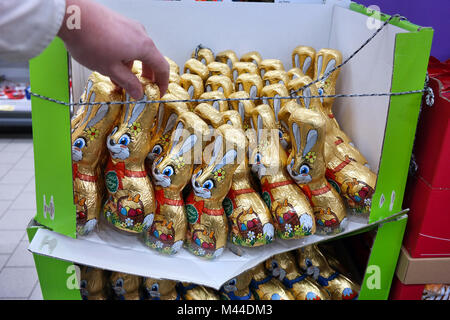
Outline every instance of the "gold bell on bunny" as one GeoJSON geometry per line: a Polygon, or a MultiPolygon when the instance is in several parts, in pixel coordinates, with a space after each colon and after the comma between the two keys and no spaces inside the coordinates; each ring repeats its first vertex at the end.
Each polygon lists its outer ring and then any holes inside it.
{"type": "Polygon", "coordinates": [[[256,130],[256,145],[250,144],[251,155],[250,162],[252,171],[256,173],[261,182],[262,196],[271,212],[275,226],[276,233],[279,238],[286,239],[298,239],[315,233],[316,227],[313,210],[307,198],[286,171],[286,165],[287,157],[286,153],[279,143],[279,130],[271,107],[267,105],[260,105],[253,110],[252,117],[253,126],[256,130]]]}
{"type": "MultiPolygon", "coordinates": [[[[110,155],[108,163],[104,171],[105,175],[106,188],[108,192],[108,197],[103,209],[104,216],[107,222],[118,230],[133,234],[137,234],[150,227],[153,221],[156,205],[153,187],[145,168],[145,160],[150,151],[151,130],[158,107],[158,103],[147,103],[131,100],[133,102],[126,105],[122,111],[119,124],[115,126],[107,138],[107,145],[110,155]]],[[[143,100],[159,100],[159,90],[157,86],[139,75],[144,91],[143,100]]],[[[127,94],[127,101],[130,99],[127,94]]]]}
{"type": "MultiPolygon", "coordinates": [[[[108,134],[117,121],[121,110],[121,105],[113,105],[109,106],[99,103],[88,107],[87,105],[81,107],[71,121],[72,129],[72,160],[74,195],[74,201],[76,208],[77,220],[76,218],[77,232],[80,235],[85,235],[92,231],[98,221],[100,215],[104,193],[105,195],[102,172],[103,161],[106,157],[108,153],[106,146],[106,138],[108,134]]],[[[95,72],[90,75],[84,92],[81,101],[95,103],[95,101],[121,101],[123,96],[122,90],[117,89],[110,79],[95,72]]]]}
{"type": "Polygon", "coordinates": [[[306,273],[301,272],[297,265],[295,257],[292,252],[286,252],[284,253],[278,254],[269,259],[265,263],[266,269],[275,277],[279,279],[291,293],[295,296],[296,300],[329,300],[330,296],[327,291],[320,286],[315,281],[310,279],[306,273]]]}
{"type": "Polygon", "coordinates": [[[206,124],[197,116],[194,113],[186,111],[179,115],[176,121],[175,128],[171,136],[169,145],[165,149],[154,161],[152,167],[152,176],[155,187],[156,209],[153,225],[143,233],[144,242],[148,246],[160,252],[168,254],[174,254],[178,252],[182,246],[186,236],[187,222],[182,191],[190,180],[194,164],[201,162],[195,159],[195,152],[200,153],[202,147],[202,143],[203,136],[209,133],[209,129],[206,124]]]}
{"type": "Polygon", "coordinates": [[[238,153],[243,153],[245,150],[238,150],[239,142],[236,140],[242,137],[235,134],[233,129],[230,125],[224,124],[215,130],[214,140],[204,148],[212,151],[211,156],[203,164],[196,168],[193,173],[191,181],[193,190],[186,201],[186,208],[189,224],[186,243],[189,251],[198,256],[211,259],[221,255],[225,247],[228,234],[228,226],[227,219],[222,204],[224,199],[231,187],[233,174],[239,164],[238,153]]]}
{"type": "Polygon", "coordinates": [[[300,268],[320,285],[330,294],[332,300],[353,300],[357,299],[360,290],[360,286],[345,276],[336,271],[330,267],[325,257],[316,244],[314,244],[297,250],[297,261],[300,268]]]}

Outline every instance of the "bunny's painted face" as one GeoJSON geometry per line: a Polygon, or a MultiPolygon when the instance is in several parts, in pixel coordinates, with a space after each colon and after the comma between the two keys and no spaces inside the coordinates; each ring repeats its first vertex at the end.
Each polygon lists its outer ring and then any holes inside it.
{"type": "Polygon", "coordinates": [[[113,159],[117,159],[124,160],[128,158],[130,154],[129,147],[127,146],[131,143],[132,139],[130,134],[129,133],[125,133],[116,139],[111,138],[116,134],[117,130],[118,132],[118,127],[114,127],[112,131],[107,140],[107,146],[110,152],[113,159]]]}
{"type": "Polygon", "coordinates": [[[222,136],[218,135],[215,139],[213,153],[208,165],[197,168],[192,177],[191,181],[195,195],[208,200],[217,194],[219,199],[222,195],[221,193],[228,193],[229,186],[226,185],[231,182],[231,178],[232,174],[227,173],[227,166],[236,164],[237,152],[233,149],[228,151],[221,157],[224,142],[222,136]]]}
{"type": "Polygon", "coordinates": [[[173,141],[171,146],[167,153],[166,152],[158,157],[153,164],[152,173],[155,184],[164,187],[162,188],[167,188],[173,185],[177,186],[180,185],[184,186],[192,172],[193,160],[192,152],[199,138],[194,134],[187,134],[186,136],[187,131],[185,131],[183,122],[179,121],[175,130],[173,133],[173,141]]]}

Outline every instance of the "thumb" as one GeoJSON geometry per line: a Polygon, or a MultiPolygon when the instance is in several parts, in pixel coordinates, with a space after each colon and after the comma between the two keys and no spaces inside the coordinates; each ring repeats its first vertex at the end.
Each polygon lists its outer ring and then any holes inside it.
{"type": "Polygon", "coordinates": [[[109,76],[113,82],[118,84],[121,87],[132,97],[136,100],[140,100],[143,95],[143,91],[142,86],[140,82],[136,76],[125,64],[120,63],[115,65],[111,68],[109,76]]]}

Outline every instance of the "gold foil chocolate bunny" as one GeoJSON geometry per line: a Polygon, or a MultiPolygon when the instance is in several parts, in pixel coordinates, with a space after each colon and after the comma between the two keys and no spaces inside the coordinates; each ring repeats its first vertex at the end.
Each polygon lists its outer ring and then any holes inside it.
{"type": "MultiPolygon", "coordinates": [[[[78,234],[85,235],[92,231],[97,223],[101,210],[103,198],[105,194],[104,189],[102,170],[103,162],[108,153],[106,146],[106,138],[108,134],[117,121],[122,106],[118,105],[107,106],[107,104],[98,104],[82,106],[72,120],[72,158],[74,201],[76,208],[76,226],[78,234]]],[[[122,90],[117,89],[110,79],[95,72],[89,76],[86,88],[81,100],[82,102],[109,101],[121,101],[123,98],[122,90]]]]}
{"type": "Polygon", "coordinates": [[[311,79],[314,75],[314,71],[315,57],[316,52],[314,48],[307,46],[297,46],[292,53],[292,64],[293,68],[299,68],[303,74],[309,76],[311,79]]]}
{"type": "MultiPolygon", "coordinates": [[[[200,76],[193,74],[184,74],[181,76],[180,85],[188,92],[190,99],[199,99],[199,98],[204,92],[204,87],[202,78],[200,76]]],[[[193,110],[196,104],[197,103],[191,102],[188,103],[190,111],[192,111],[193,110]]]]}
{"type": "Polygon", "coordinates": [[[206,65],[211,64],[209,63],[214,62],[214,55],[212,51],[210,49],[206,48],[200,48],[197,50],[196,48],[193,52],[191,56],[191,58],[197,59],[199,61],[203,64],[206,65]]]}
{"type": "Polygon", "coordinates": [[[263,77],[263,82],[265,86],[267,86],[275,84],[281,84],[285,86],[287,86],[287,85],[289,81],[289,76],[287,72],[283,70],[272,70],[267,72],[266,72],[263,77]]]}
{"type": "Polygon", "coordinates": [[[276,233],[279,238],[286,239],[297,239],[314,233],[316,229],[316,225],[314,219],[313,210],[308,200],[301,190],[291,178],[286,170],[286,153],[279,144],[279,132],[272,109],[267,105],[260,105],[254,109],[252,115],[253,127],[257,129],[256,136],[256,146],[252,147],[250,160],[252,171],[256,173],[261,181],[262,197],[266,203],[271,212],[275,226],[276,233]]]}
{"type": "Polygon", "coordinates": [[[191,112],[185,112],[178,116],[175,128],[172,134],[171,141],[166,150],[155,159],[152,168],[152,174],[155,187],[155,195],[157,204],[154,221],[152,227],[146,230],[143,235],[146,245],[160,252],[171,254],[177,253],[182,246],[186,237],[187,223],[188,223],[185,211],[184,203],[181,192],[190,180],[194,164],[201,162],[195,159],[196,153],[200,155],[202,148],[203,136],[209,134],[209,129],[206,124],[197,116],[191,112]]]}
{"type": "Polygon", "coordinates": [[[325,121],[319,112],[302,108],[298,108],[290,115],[288,124],[291,131],[292,150],[288,162],[287,171],[308,197],[313,207],[317,228],[324,233],[337,233],[342,231],[344,227],[342,223],[346,216],[346,210],[343,202],[338,193],[328,182],[325,177],[326,165],[324,155],[325,131],[325,121]]]}
{"type": "MultiPolygon", "coordinates": [[[[150,151],[151,130],[158,107],[158,103],[145,103],[134,100],[134,103],[128,104],[123,108],[119,123],[109,135],[106,142],[110,155],[108,163],[104,171],[108,197],[103,210],[106,220],[117,229],[135,234],[141,232],[145,229],[150,227],[153,221],[156,206],[153,187],[145,169],[145,160],[150,151]]],[[[144,91],[143,100],[159,100],[159,90],[157,86],[141,76],[140,78],[144,91]]]]}
{"type": "Polygon", "coordinates": [[[226,282],[219,290],[221,298],[224,300],[255,300],[254,294],[252,292],[250,288],[250,283],[252,280],[252,274],[249,272],[244,272],[226,282]]]}
{"type": "Polygon", "coordinates": [[[243,130],[245,131],[251,127],[251,113],[255,106],[252,100],[247,99],[250,97],[248,93],[244,91],[239,91],[234,93],[229,96],[230,99],[243,99],[241,100],[232,100],[228,101],[229,108],[238,112],[241,117],[243,124],[243,130]]]}
{"type": "Polygon", "coordinates": [[[261,61],[259,65],[259,72],[261,77],[263,77],[266,72],[274,70],[284,70],[284,68],[283,64],[280,60],[276,59],[265,59],[261,61]]]}
{"type": "Polygon", "coordinates": [[[206,65],[201,62],[197,60],[192,58],[187,61],[186,62],[184,66],[184,74],[195,74],[199,76],[202,80],[202,81],[206,81],[206,80],[209,76],[209,71],[206,65]]]}
{"type": "Polygon", "coordinates": [[[231,69],[232,68],[234,63],[239,61],[239,60],[236,54],[233,50],[226,50],[216,54],[216,61],[221,62],[227,64],[230,68],[231,69]]]}
{"type": "Polygon", "coordinates": [[[255,267],[246,272],[250,273],[252,275],[252,279],[250,283],[250,287],[252,290],[257,300],[295,300],[295,298],[289,290],[277,279],[272,276],[264,267],[264,263],[260,263],[255,267]]]}
{"type": "Polygon", "coordinates": [[[292,252],[287,252],[279,254],[265,261],[265,268],[270,271],[272,275],[281,281],[287,289],[289,289],[296,299],[297,300],[329,300],[330,296],[327,291],[322,288],[314,280],[310,279],[306,273],[301,272],[297,265],[295,257],[292,252]]]}
{"type": "Polygon", "coordinates": [[[218,91],[210,91],[202,94],[199,99],[213,99],[211,100],[218,99],[215,101],[206,101],[201,103],[206,103],[210,105],[218,111],[224,111],[228,110],[228,103],[222,99],[225,99],[225,95],[222,92],[218,91]]]}
{"type": "Polygon", "coordinates": [[[314,244],[297,250],[297,261],[300,268],[320,285],[330,294],[332,300],[353,300],[357,299],[361,287],[347,277],[332,269],[327,262],[325,256],[321,253],[316,244],[314,244]]]}
{"type": "Polygon", "coordinates": [[[112,289],[115,300],[140,300],[140,288],[142,280],[139,276],[128,274],[120,272],[112,272],[109,280],[111,289],[112,289]]]}
{"type": "Polygon", "coordinates": [[[259,52],[255,51],[251,51],[241,56],[240,61],[245,62],[251,62],[255,64],[258,67],[262,60],[263,60],[262,57],[259,52]]]}
{"type": "Polygon", "coordinates": [[[234,85],[232,81],[228,77],[221,75],[213,75],[208,78],[205,84],[205,91],[208,92],[214,91],[218,91],[224,94],[225,97],[228,98],[230,94],[234,93],[234,85]]]}
{"type": "Polygon", "coordinates": [[[143,285],[143,294],[146,300],[181,300],[181,296],[176,289],[176,281],[162,279],[144,278],[143,285]]]}
{"type": "Polygon", "coordinates": [[[189,250],[197,256],[208,258],[214,258],[222,254],[226,244],[228,233],[228,226],[227,219],[222,204],[224,199],[231,187],[233,175],[245,150],[238,150],[239,143],[238,139],[243,138],[231,126],[225,124],[216,129],[214,140],[206,148],[213,148],[210,159],[195,169],[191,180],[193,191],[186,201],[186,207],[189,223],[186,242],[189,250]]]}
{"type": "Polygon", "coordinates": [[[263,87],[263,83],[261,77],[257,74],[253,74],[245,73],[238,76],[235,82],[236,91],[244,91],[248,93],[250,97],[251,98],[255,98],[260,96],[261,91],[263,87]]]}
{"type": "Polygon", "coordinates": [[[107,274],[104,270],[96,268],[85,266],[81,266],[80,271],[80,290],[81,296],[83,300],[108,300],[108,294],[105,289],[108,281],[107,274]]]}
{"type": "Polygon", "coordinates": [[[191,283],[181,282],[177,282],[177,290],[181,295],[184,300],[220,300],[219,293],[213,289],[203,286],[191,283]]]}
{"type": "Polygon", "coordinates": [[[233,79],[235,82],[238,77],[238,76],[246,73],[255,74],[259,74],[258,71],[258,66],[250,62],[235,62],[233,65],[232,71],[233,79]]]}
{"type": "MultiPolygon", "coordinates": [[[[303,72],[298,68],[293,68],[289,70],[288,69],[287,73],[289,80],[289,81],[294,79],[300,77],[304,76],[303,72]]],[[[286,85],[287,87],[287,84],[286,85]]]]}

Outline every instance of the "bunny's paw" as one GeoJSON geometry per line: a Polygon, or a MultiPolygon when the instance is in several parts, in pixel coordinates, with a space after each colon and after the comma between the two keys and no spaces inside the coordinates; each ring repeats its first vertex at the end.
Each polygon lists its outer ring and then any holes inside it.
{"type": "Polygon", "coordinates": [[[143,224],[143,228],[146,230],[150,228],[153,223],[154,218],[154,214],[152,214],[154,213],[150,214],[144,218],[143,224]]]}
{"type": "Polygon", "coordinates": [[[263,232],[266,237],[269,241],[273,241],[272,240],[274,236],[274,226],[270,223],[266,223],[263,227],[263,232]]]}
{"type": "Polygon", "coordinates": [[[92,219],[88,221],[87,221],[85,225],[79,230],[79,235],[85,236],[89,234],[95,227],[97,224],[97,219],[92,219]]]}

